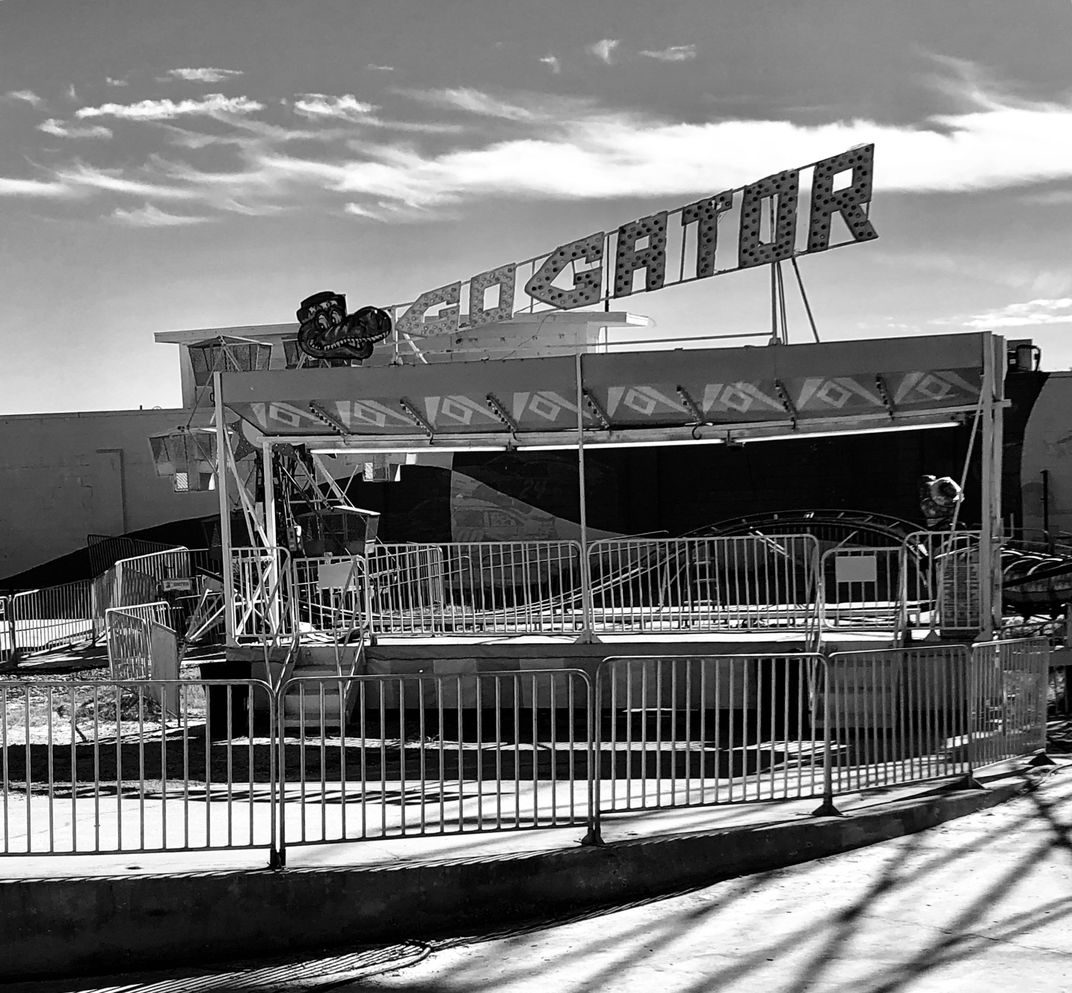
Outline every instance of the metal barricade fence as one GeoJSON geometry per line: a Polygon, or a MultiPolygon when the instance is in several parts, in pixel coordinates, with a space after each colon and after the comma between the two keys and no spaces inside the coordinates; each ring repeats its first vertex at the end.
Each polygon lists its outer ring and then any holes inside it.
{"type": "Polygon", "coordinates": [[[280,687],[279,713],[286,726],[278,760],[280,786],[281,846],[425,835],[453,834],[585,824],[589,820],[592,732],[592,683],[582,670],[558,669],[444,674],[293,678],[280,687]]]}
{"type": "Polygon", "coordinates": [[[969,651],[964,645],[931,646],[833,653],[825,663],[821,709],[818,718],[826,746],[824,795],[828,801],[838,793],[959,775],[971,776],[971,729],[968,704],[969,680],[969,651]]]}
{"type": "Polygon", "coordinates": [[[297,629],[295,613],[295,598],[290,595],[290,559],[288,551],[283,548],[234,547],[231,551],[231,565],[234,587],[233,601],[225,606],[231,613],[235,640],[241,642],[255,642],[275,645],[292,636],[297,629]]]}
{"type": "Polygon", "coordinates": [[[276,851],[275,707],[269,686],[254,680],[165,680],[77,682],[72,681],[0,682],[0,855],[91,854],[266,847],[276,851]],[[167,715],[156,700],[173,698],[174,712],[167,715]]]}
{"type": "Polygon", "coordinates": [[[1050,646],[1046,637],[981,643],[972,646],[970,706],[976,764],[980,766],[1027,754],[1046,747],[1048,676],[1050,646]]]}
{"type": "Polygon", "coordinates": [[[108,654],[112,680],[128,680],[149,679],[153,677],[153,624],[168,626],[170,631],[170,608],[166,602],[158,602],[114,608],[107,610],[106,636],[108,654]]]}
{"type": "Polygon", "coordinates": [[[915,589],[908,587],[906,600],[916,608],[909,610],[908,621],[915,628],[940,631],[945,635],[962,633],[972,637],[981,627],[981,607],[979,581],[980,531],[974,530],[953,532],[921,531],[912,533],[905,538],[906,569],[914,568],[915,589]]]}
{"type": "Polygon", "coordinates": [[[904,630],[907,607],[908,569],[903,547],[832,548],[823,553],[819,566],[823,586],[822,607],[822,625],[824,629],[862,628],[870,629],[891,628],[897,634],[904,630]]]}
{"type": "Polygon", "coordinates": [[[292,575],[290,590],[298,623],[305,633],[321,633],[329,635],[336,640],[353,632],[367,630],[369,625],[369,594],[365,562],[361,558],[349,555],[306,558],[294,558],[291,563],[292,575]]]}
{"type": "Polygon", "coordinates": [[[522,542],[455,542],[430,546],[378,545],[369,556],[368,563],[374,634],[574,633],[584,629],[581,548],[576,541],[526,541],[522,542]]]}
{"type": "Polygon", "coordinates": [[[84,580],[58,586],[16,593],[12,597],[10,603],[11,612],[10,627],[15,649],[19,654],[30,654],[95,642],[99,632],[95,624],[90,581],[84,580]]]}
{"type": "Polygon", "coordinates": [[[823,657],[814,653],[702,656],[622,656],[603,659],[596,680],[597,744],[596,806],[600,813],[808,797],[821,793],[823,742],[815,736],[814,715],[816,681],[823,657]]]}
{"type": "Polygon", "coordinates": [[[385,634],[418,634],[439,630],[445,600],[444,577],[444,555],[440,546],[415,544],[382,544],[370,549],[366,561],[369,590],[369,607],[374,631],[385,634]]]}
{"type": "Polygon", "coordinates": [[[13,620],[11,614],[10,597],[0,595],[0,662],[11,660],[15,653],[15,644],[13,620]]]}
{"type": "Polygon", "coordinates": [[[749,630],[776,627],[812,630],[818,625],[819,557],[817,540],[811,534],[707,538],[647,539],[604,539],[589,545],[593,631],[600,632],[658,632],[722,630],[729,628],[749,630]]]}

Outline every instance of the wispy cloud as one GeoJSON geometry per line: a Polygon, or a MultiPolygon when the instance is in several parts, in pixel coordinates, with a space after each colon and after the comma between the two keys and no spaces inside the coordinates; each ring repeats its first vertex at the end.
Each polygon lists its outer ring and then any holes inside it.
{"type": "Polygon", "coordinates": [[[560,74],[562,67],[560,59],[555,54],[549,54],[540,58],[539,62],[547,65],[554,74],[560,74]]]}
{"type": "Polygon", "coordinates": [[[184,81],[206,83],[218,83],[244,75],[243,71],[213,67],[186,67],[168,70],[166,76],[159,78],[164,79],[170,78],[184,81]]]}
{"type": "Polygon", "coordinates": [[[79,126],[72,126],[58,119],[50,118],[38,125],[38,129],[46,133],[57,137],[72,138],[86,138],[107,139],[113,137],[113,132],[108,128],[101,125],[79,126]]]}
{"type": "Polygon", "coordinates": [[[1008,328],[1072,324],[1072,296],[1053,299],[1042,298],[1010,304],[1004,307],[964,318],[961,324],[981,330],[996,330],[1008,328]]]}
{"type": "Polygon", "coordinates": [[[44,102],[40,96],[31,90],[18,90],[16,91],[10,91],[5,94],[6,99],[13,101],[25,102],[36,108],[42,106],[44,102]]]}
{"type": "Polygon", "coordinates": [[[347,121],[360,122],[365,120],[379,108],[377,106],[360,100],[352,94],[332,95],[317,93],[300,94],[293,103],[294,113],[309,119],[338,119],[347,121]]]}
{"type": "Polygon", "coordinates": [[[500,99],[482,91],[471,88],[453,88],[449,89],[417,90],[400,90],[396,92],[433,106],[456,109],[481,116],[491,117],[506,120],[527,122],[535,120],[542,116],[539,111],[521,104],[500,99]]]}
{"type": "Polygon", "coordinates": [[[74,192],[69,185],[59,180],[45,180],[21,179],[0,177],[0,196],[46,198],[60,198],[72,196],[74,192]]]}
{"type": "Polygon", "coordinates": [[[73,166],[55,171],[55,178],[71,188],[82,188],[117,194],[174,200],[187,200],[194,199],[198,196],[194,190],[163,183],[131,178],[123,174],[121,170],[105,170],[83,163],[78,163],[73,166]]]}
{"type": "Polygon", "coordinates": [[[80,119],[104,117],[136,121],[157,121],[189,116],[210,116],[250,114],[264,109],[264,105],[245,96],[230,97],[217,93],[200,98],[175,101],[168,99],[148,99],[129,104],[106,103],[96,107],[81,107],[74,115],[80,119]]]}
{"type": "Polygon", "coordinates": [[[141,208],[130,210],[118,208],[114,210],[110,216],[115,222],[132,227],[170,227],[189,226],[201,224],[211,221],[211,218],[202,216],[181,215],[165,212],[149,203],[141,208]]]}
{"type": "Polygon", "coordinates": [[[390,65],[386,65],[370,63],[366,67],[368,70],[382,72],[391,72],[395,71],[395,67],[390,65]]]}
{"type": "Polygon", "coordinates": [[[682,45],[670,46],[661,50],[642,50],[639,54],[645,57],[661,61],[672,62],[688,61],[697,57],[697,47],[693,44],[682,45]]]}
{"type": "Polygon", "coordinates": [[[615,50],[621,42],[617,39],[602,39],[586,47],[588,51],[606,64],[610,64],[615,50]]]}
{"type": "Polygon", "coordinates": [[[119,78],[115,78],[108,76],[106,79],[106,84],[113,87],[125,87],[130,84],[127,80],[119,78]]]}

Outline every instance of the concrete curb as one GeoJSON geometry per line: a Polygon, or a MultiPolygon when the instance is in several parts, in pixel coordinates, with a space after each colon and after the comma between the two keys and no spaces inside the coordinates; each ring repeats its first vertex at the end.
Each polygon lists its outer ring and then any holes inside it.
{"type": "Polygon", "coordinates": [[[1002,803],[1028,790],[1024,781],[987,789],[936,793],[837,817],[816,818],[721,831],[615,843],[602,847],[380,867],[236,871],[151,876],[0,880],[0,911],[5,922],[0,977],[6,980],[187,964],[361,944],[470,933],[498,925],[655,896],[821,858],[908,834],[1002,803]]]}

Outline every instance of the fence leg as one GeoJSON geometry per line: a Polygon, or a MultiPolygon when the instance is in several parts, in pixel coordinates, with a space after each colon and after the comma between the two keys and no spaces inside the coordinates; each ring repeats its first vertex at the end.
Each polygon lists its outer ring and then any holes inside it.
{"type": "Polygon", "coordinates": [[[969,651],[967,677],[964,681],[966,686],[964,719],[967,727],[967,755],[968,767],[964,778],[950,785],[949,790],[984,790],[987,788],[974,776],[975,746],[976,742],[975,733],[974,708],[978,693],[975,681],[975,657],[973,651],[969,651]]]}
{"type": "Polygon", "coordinates": [[[821,804],[812,812],[812,816],[820,817],[843,816],[834,803],[834,795],[832,778],[831,717],[830,671],[827,663],[824,675],[823,708],[824,741],[823,756],[823,795],[821,804]]]}

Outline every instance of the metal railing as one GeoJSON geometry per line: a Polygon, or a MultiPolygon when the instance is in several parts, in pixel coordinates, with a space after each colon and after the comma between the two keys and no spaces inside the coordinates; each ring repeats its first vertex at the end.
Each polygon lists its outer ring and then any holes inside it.
{"type": "Polygon", "coordinates": [[[999,761],[1045,747],[1050,646],[1046,637],[981,643],[972,646],[969,703],[974,752],[980,765],[999,761]]]}
{"type": "Polygon", "coordinates": [[[161,626],[170,631],[170,607],[165,601],[113,608],[107,611],[107,648],[112,680],[129,680],[150,679],[155,675],[153,661],[153,625],[161,626]]]}
{"type": "Polygon", "coordinates": [[[276,849],[274,715],[269,686],[253,680],[147,681],[130,682],[0,681],[0,855],[35,855],[192,850],[266,847],[276,849]],[[157,700],[174,699],[173,713],[166,713],[157,700]],[[264,739],[249,735],[257,723],[263,724],[264,739]]]}
{"type": "Polygon", "coordinates": [[[368,557],[373,632],[379,634],[417,635],[436,633],[469,634],[574,633],[583,629],[581,548],[575,541],[531,541],[523,542],[462,542],[433,545],[380,545],[368,557]]]}
{"type": "Polygon", "coordinates": [[[972,775],[971,732],[969,717],[969,650],[963,645],[934,646],[833,653],[824,665],[824,681],[817,720],[820,724],[826,753],[823,764],[825,777],[824,796],[828,802],[839,793],[960,775],[972,775]]]}
{"type": "Polygon", "coordinates": [[[578,668],[398,675],[317,675],[285,678],[276,688],[260,680],[0,681],[0,855],[269,847],[273,866],[284,863],[286,846],[585,825],[588,841],[598,841],[605,818],[671,808],[823,796],[818,813],[834,813],[833,800],[847,792],[965,775],[982,766],[1044,746],[1047,646],[1040,638],[974,646],[936,646],[832,654],[610,657],[599,663],[594,680],[578,668]]]}
{"type": "Polygon", "coordinates": [[[601,718],[597,747],[596,808],[599,813],[817,796],[822,787],[823,743],[815,737],[813,715],[816,683],[823,658],[815,654],[675,656],[626,656],[606,658],[598,669],[595,692],[597,713],[601,718]]]}
{"type": "Polygon", "coordinates": [[[891,629],[896,635],[903,631],[907,618],[909,586],[916,587],[916,583],[909,583],[910,567],[901,545],[896,547],[832,548],[823,553],[820,566],[823,588],[822,625],[825,630],[850,628],[891,629]]]}
{"type": "Polygon", "coordinates": [[[592,629],[598,632],[698,632],[729,629],[754,630],[776,628],[814,629],[818,620],[818,542],[810,534],[719,538],[611,539],[593,542],[589,548],[592,600],[592,629]]]}
{"type": "Polygon", "coordinates": [[[263,548],[241,547],[231,549],[231,565],[234,587],[233,601],[224,607],[231,612],[234,636],[237,642],[254,642],[275,646],[290,638],[296,630],[295,599],[290,594],[290,556],[285,548],[263,548]]]}
{"type": "Polygon", "coordinates": [[[909,612],[908,620],[914,627],[940,631],[945,635],[962,633],[971,637],[981,629],[981,608],[979,578],[980,531],[914,532],[905,539],[906,569],[913,569],[915,588],[909,586],[906,594],[908,603],[915,606],[909,612]]]}
{"type": "Polygon", "coordinates": [[[91,582],[85,580],[53,587],[16,593],[11,597],[9,629],[16,650],[21,654],[30,654],[94,643],[100,633],[94,617],[91,582]]]}
{"type": "Polygon", "coordinates": [[[335,641],[348,638],[351,634],[368,630],[370,618],[369,590],[364,559],[350,555],[292,559],[292,575],[289,588],[297,621],[304,633],[323,633],[335,641]]]}
{"type": "Polygon", "coordinates": [[[280,713],[292,715],[280,743],[280,846],[586,824],[590,818],[592,725],[590,680],[581,670],[560,669],[478,673],[293,678],[280,688],[280,713]]]}

